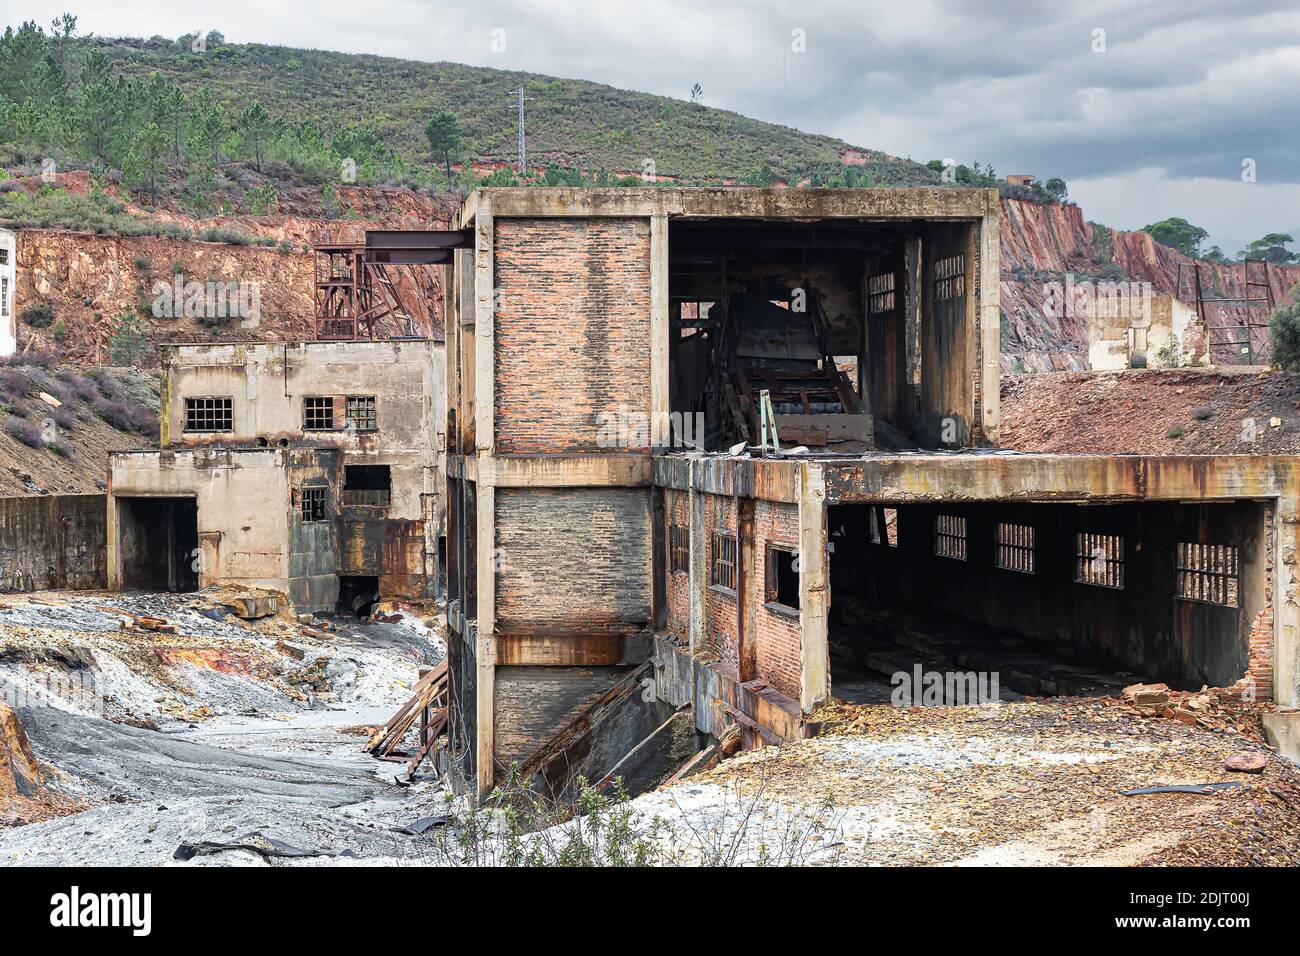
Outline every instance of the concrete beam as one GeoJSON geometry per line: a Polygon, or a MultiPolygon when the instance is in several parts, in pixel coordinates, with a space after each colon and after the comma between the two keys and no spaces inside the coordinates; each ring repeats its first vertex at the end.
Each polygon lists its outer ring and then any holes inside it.
{"type": "Polygon", "coordinates": [[[670,392],[670,354],[668,222],[666,216],[659,214],[651,217],[650,258],[650,297],[651,303],[650,326],[650,421],[652,425],[651,444],[657,449],[671,446],[672,437],[669,432],[670,392]]]}
{"type": "Polygon", "coordinates": [[[595,633],[536,634],[514,634],[498,633],[495,637],[496,665],[573,666],[623,666],[638,665],[650,659],[653,643],[651,636],[647,631],[627,634],[595,633]]]}
{"type": "Polygon", "coordinates": [[[700,217],[892,220],[977,220],[989,214],[990,196],[996,209],[996,189],[936,188],[892,189],[790,189],[680,188],[660,187],[626,188],[511,187],[474,190],[464,207],[482,218],[484,207],[490,203],[491,214],[500,217],[641,217],[652,216],[700,217]]]}
{"type": "Polygon", "coordinates": [[[652,460],[644,454],[604,454],[600,455],[552,456],[495,456],[495,487],[579,488],[584,487],[645,487],[652,483],[652,460]]]}

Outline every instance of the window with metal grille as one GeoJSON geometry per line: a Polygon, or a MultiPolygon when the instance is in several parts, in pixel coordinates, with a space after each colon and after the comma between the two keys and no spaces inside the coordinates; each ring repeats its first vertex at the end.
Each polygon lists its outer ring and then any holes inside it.
{"type": "Polygon", "coordinates": [[[778,605],[796,611],[801,607],[798,556],[798,549],[773,545],[767,547],[766,560],[765,603],[778,605]]]}
{"type": "Polygon", "coordinates": [[[9,250],[4,247],[0,247],[0,265],[7,265],[9,261],[9,250]]]}
{"type": "Polygon", "coordinates": [[[711,566],[710,585],[734,591],[736,587],[736,570],[737,538],[733,535],[722,534],[714,532],[711,537],[711,566]]]}
{"type": "Polygon", "coordinates": [[[304,397],[304,430],[332,430],[334,426],[334,399],[331,395],[326,397],[304,397]]]}
{"type": "Polygon", "coordinates": [[[936,260],[934,273],[935,279],[935,296],[937,300],[945,300],[960,297],[965,294],[965,256],[960,254],[936,260]]]}
{"type": "Polygon", "coordinates": [[[893,311],[895,304],[895,273],[890,272],[870,277],[868,283],[868,296],[869,312],[875,314],[893,311]]]}
{"type": "Polygon", "coordinates": [[[1176,548],[1176,597],[1186,600],[1232,607],[1239,607],[1239,562],[1238,549],[1232,546],[1194,543],[1177,543],[1176,548]]]}
{"type": "Polygon", "coordinates": [[[349,427],[360,432],[374,432],[377,428],[376,401],[375,396],[348,396],[346,402],[346,417],[349,427]]]}
{"type": "Polygon", "coordinates": [[[233,430],[233,399],[229,397],[199,397],[185,399],[185,417],[184,432],[228,432],[233,430]]]}
{"type": "Polygon", "coordinates": [[[0,315],[9,316],[9,280],[6,275],[0,278],[0,315]]]}
{"type": "Polygon", "coordinates": [[[1124,541],[1123,536],[1088,532],[1076,533],[1075,563],[1075,582],[1116,589],[1124,589],[1124,541]]]}
{"type": "Polygon", "coordinates": [[[301,489],[301,513],[303,522],[318,522],[327,520],[327,486],[306,486],[301,489]]]}
{"type": "Polygon", "coordinates": [[[935,516],[935,555],[963,561],[967,559],[967,521],[965,517],[942,514],[935,516]]]}
{"type": "Polygon", "coordinates": [[[669,530],[670,570],[674,572],[689,572],[689,529],[683,525],[671,524],[669,530]]]}
{"type": "Polygon", "coordinates": [[[998,522],[997,527],[997,542],[995,564],[1000,568],[1031,574],[1035,572],[1034,553],[1034,527],[1026,525],[1003,522],[998,522]]]}

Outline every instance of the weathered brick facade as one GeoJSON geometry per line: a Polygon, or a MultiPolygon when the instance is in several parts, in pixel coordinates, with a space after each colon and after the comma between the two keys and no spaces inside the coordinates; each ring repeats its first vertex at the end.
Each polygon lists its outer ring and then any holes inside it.
{"type": "Polygon", "coordinates": [[[496,502],[497,626],[501,632],[597,630],[648,626],[651,612],[650,521],[650,492],[642,489],[498,489],[496,502]]]}
{"type": "Polygon", "coordinates": [[[736,505],[732,499],[714,495],[705,495],[704,500],[706,566],[703,570],[706,587],[704,606],[705,644],[707,651],[738,672],[739,666],[739,647],[737,631],[737,595],[708,584],[713,560],[713,533],[736,535],[736,505]]]}
{"type": "MultiPolygon", "coordinates": [[[[690,596],[690,568],[674,571],[671,564],[671,553],[666,551],[664,564],[665,570],[665,595],[667,607],[666,629],[674,641],[683,646],[689,646],[690,596]]],[[[689,494],[667,489],[665,496],[663,541],[666,549],[671,539],[671,528],[675,525],[690,534],[689,494]]],[[[689,565],[689,549],[686,557],[689,565]]]]}
{"type": "Polygon", "coordinates": [[[1243,697],[1255,700],[1271,700],[1273,696],[1275,639],[1274,608],[1274,529],[1276,509],[1270,506],[1266,511],[1264,539],[1261,543],[1264,569],[1264,607],[1252,618],[1249,636],[1247,672],[1241,685],[1243,697]]]}
{"type": "Polygon", "coordinates": [[[618,423],[629,415],[647,416],[650,405],[650,338],[649,221],[645,219],[502,219],[496,224],[495,443],[499,454],[611,453],[649,451],[648,418],[633,420],[633,428],[621,430],[627,439],[611,443],[601,428],[619,438],[618,423]]]}
{"type": "Polygon", "coordinates": [[[799,697],[801,668],[801,644],[799,616],[769,607],[764,596],[767,545],[778,545],[797,551],[799,539],[799,522],[797,506],[760,500],[755,503],[753,572],[759,598],[753,616],[754,626],[756,677],[796,701],[799,697]]]}

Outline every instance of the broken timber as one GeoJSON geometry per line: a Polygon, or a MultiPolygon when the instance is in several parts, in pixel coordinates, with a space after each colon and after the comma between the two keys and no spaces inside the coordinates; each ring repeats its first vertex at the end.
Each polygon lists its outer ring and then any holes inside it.
{"type": "Polygon", "coordinates": [[[423,717],[421,729],[421,744],[408,766],[408,772],[413,773],[432,749],[440,733],[445,729],[447,716],[447,664],[445,660],[426,673],[415,683],[413,695],[391,718],[370,737],[365,750],[380,759],[394,759],[392,753],[405,737],[417,719],[423,717]]]}

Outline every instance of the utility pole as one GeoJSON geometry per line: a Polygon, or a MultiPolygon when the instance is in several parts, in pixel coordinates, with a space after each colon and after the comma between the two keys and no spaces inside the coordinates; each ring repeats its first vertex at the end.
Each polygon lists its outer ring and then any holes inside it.
{"type": "Polygon", "coordinates": [[[522,180],[527,175],[526,154],[525,109],[525,100],[532,100],[534,97],[525,97],[522,85],[518,90],[510,91],[509,95],[518,97],[518,137],[519,159],[519,174],[522,180]]]}

